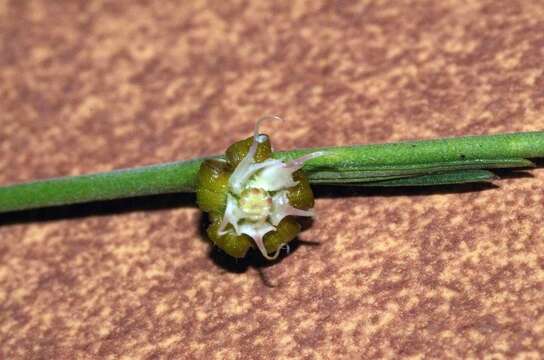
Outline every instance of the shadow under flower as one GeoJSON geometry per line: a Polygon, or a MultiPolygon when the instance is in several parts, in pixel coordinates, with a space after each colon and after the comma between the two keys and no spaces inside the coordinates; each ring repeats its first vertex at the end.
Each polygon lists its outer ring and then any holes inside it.
{"type": "MultiPolygon", "coordinates": [[[[296,252],[302,246],[319,246],[320,242],[307,241],[299,239],[298,237],[291,241],[288,245],[283,247],[278,258],[271,260],[265,259],[260,252],[255,249],[250,249],[244,258],[235,258],[227,254],[217,247],[212,244],[208,239],[206,231],[209,224],[209,220],[207,214],[201,213],[198,222],[200,239],[210,245],[208,254],[209,258],[218,266],[227,272],[236,273],[243,273],[247,271],[251,268],[255,269],[259,274],[266,286],[273,286],[267,278],[266,280],[266,274],[262,271],[267,268],[275,265],[281,262],[287,257],[296,252]]],[[[311,226],[312,221],[308,218],[304,218],[301,222],[303,230],[311,226]]]]}

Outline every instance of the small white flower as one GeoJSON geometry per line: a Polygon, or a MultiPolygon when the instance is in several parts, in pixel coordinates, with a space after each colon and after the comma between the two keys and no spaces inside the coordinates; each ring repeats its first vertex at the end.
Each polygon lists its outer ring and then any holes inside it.
{"type": "Polygon", "coordinates": [[[268,159],[261,162],[255,162],[254,157],[256,153],[258,144],[268,140],[267,136],[258,133],[259,125],[264,118],[257,121],[254,132],[253,141],[247,154],[240,162],[234,170],[229,180],[229,186],[226,209],[219,230],[219,235],[226,234],[228,224],[232,226],[237,235],[245,234],[252,238],[262,255],[268,259],[275,259],[279,255],[280,249],[272,256],[268,255],[262,238],[270,231],[274,231],[281,220],[287,216],[305,216],[310,217],[314,215],[313,209],[303,210],[290,206],[288,198],[288,189],[298,184],[293,178],[293,173],[301,168],[305,162],[323,155],[321,151],[311,153],[287,162],[275,159],[268,159]]]}

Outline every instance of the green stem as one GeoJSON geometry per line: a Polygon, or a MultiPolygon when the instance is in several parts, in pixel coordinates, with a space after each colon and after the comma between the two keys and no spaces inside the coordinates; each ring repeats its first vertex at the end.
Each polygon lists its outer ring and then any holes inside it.
{"type": "MultiPolygon", "coordinates": [[[[544,157],[544,131],[483,136],[476,136],[385,144],[291,150],[273,153],[274,158],[292,159],[317,150],[325,151],[325,155],[310,161],[304,167],[312,183],[333,184],[360,184],[382,186],[431,185],[481,181],[494,178],[483,171],[475,170],[506,167],[529,167],[533,165],[527,158],[544,157]]],[[[0,213],[27,209],[156,194],[194,191],[196,174],[203,159],[191,160],[95,174],[51,179],[0,187],[0,213]]]]}

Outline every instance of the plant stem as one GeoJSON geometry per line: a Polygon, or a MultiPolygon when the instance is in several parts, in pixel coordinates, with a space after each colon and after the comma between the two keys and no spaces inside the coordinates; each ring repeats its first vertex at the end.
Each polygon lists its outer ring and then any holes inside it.
{"type": "MultiPolygon", "coordinates": [[[[359,184],[381,186],[435,185],[487,180],[495,178],[483,169],[510,167],[529,167],[534,165],[527,158],[544,157],[544,131],[483,136],[475,136],[384,144],[304,149],[277,152],[272,155],[280,159],[292,159],[317,150],[325,151],[325,155],[307,162],[304,168],[313,184],[359,184]]],[[[190,160],[95,174],[51,179],[0,187],[0,213],[27,209],[156,194],[194,191],[197,172],[203,159],[190,160]]]]}

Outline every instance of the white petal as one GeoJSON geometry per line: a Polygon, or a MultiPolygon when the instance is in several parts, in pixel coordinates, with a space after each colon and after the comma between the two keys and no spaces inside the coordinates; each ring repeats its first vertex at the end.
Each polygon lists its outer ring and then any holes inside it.
{"type": "Polygon", "coordinates": [[[259,224],[242,224],[240,227],[240,232],[249,236],[253,239],[257,247],[264,257],[270,260],[276,259],[279,254],[279,249],[273,256],[269,256],[266,250],[263,239],[266,234],[271,231],[274,231],[276,228],[268,223],[265,223],[259,224]]]}
{"type": "Polygon", "coordinates": [[[265,142],[268,138],[266,135],[259,135],[259,128],[262,121],[270,119],[282,119],[277,116],[266,116],[257,120],[254,130],[253,140],[249,150],[245,157],[239,163],[231,175],[229,182],[231,188],[235,194],[240,194],[246,182],[255,172],[264,167],[267,166],[265,161],[261,163],[256,163],[254,159],[257,149],[259,143],[265,142]]]}
{"type": "Polygon", "coordinates": [[[250,186],[253,187],[260,188],[266,191],[276,191],[294,186],[298,183],[293,180],[292,172],[297,171],[287,168],[280,160],[274,160],[274,163],[270,162],[270,165],[262,169],[251,182],[250,186]]]}
{"type": "Polygon", "coordinates": [[[315,151],[317,152],[310,153],[300,157],[287,162],[285,165],[289,168],[293,168],[296,170],[301,169],[305,162],[315,158],[320,157],[326,154],[326,152],[324,151],[315,151]]]}
{"type": "Polygon", "coordinates": [[[272,199],[273,203],[273,208],[272,213],[269,218],[271,223],[276,226],[281,222],[281,220],[287,216],[298,216],[313,217],[314,215],[313,209],[305,210],[298,209],[290,205],[288,199],[287,195],[287,191],[281,191],[274,195],[272,199]]]}
{"type": "Polygon", "coordinates": [[[243,214],[239,208],[236,199],[228,193],[227,198],[227,203],[224,215],[220,226],[218,230],[219,235],[223,235],[227,232],[225,231],[226,227],[229,223],[233,225],[235,231],[238,235],[240,234],[238,226],[238,223],[243,215],[243,214]]]}
{"type": "Polygon", "coordinates": [[[251,182],[251,186],[261,188],[267,191],[276,191],[289,188],[294,186],[298,183],[293,178],[293,173],[301,168],[305,162],[321,156],[325,154],[324,150],[310,153],[300,157],[284,163],[278,160],[276,162],[272,162],[260,171],[251,182]]]}

